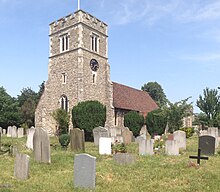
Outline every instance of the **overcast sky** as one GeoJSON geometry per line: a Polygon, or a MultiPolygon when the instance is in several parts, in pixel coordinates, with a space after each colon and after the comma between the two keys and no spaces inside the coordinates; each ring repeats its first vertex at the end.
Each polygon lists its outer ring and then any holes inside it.
{"type": "MultiPolygon", "coordinates": [[[[220,83],[220,0],[165,0],[87,0],[81,0],[81,9],[93,15],[108,24],[109,44],[109,63],[111,67],[111,80],[120,83],[140,89],[142,85],[148,82],[155,81],[159,83],[162,87],[169,100],[173,102],[192,96],[191,101],[195,103],[199,95],[203,93],[203,89],[208,87],[216,90],[220,83]]],[[[0,0],[0,34],[1,38],[0,49],[0,86],[3,86],[11,96],[15,96],[19,95],[22,88],[29,87],[38,92],[38,87],[43,81],[47,80],[48,74],[49,38],[49,23],[50,23],[77,10],[77,0],[40,0],[36,1],[32,0],[0,0]]]]}

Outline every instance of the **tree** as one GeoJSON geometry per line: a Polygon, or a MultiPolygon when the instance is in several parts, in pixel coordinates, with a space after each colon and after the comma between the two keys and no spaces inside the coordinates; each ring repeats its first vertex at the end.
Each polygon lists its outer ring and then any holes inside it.
{"type": "Polygon", "coordinates": [[[76,106],[73,107],[72,114],[72,122],[74,127],[84,129],[86,136],[87,141],[89,139],[90,141],[91,137],[93,128],[100,126],[104,126],[105,125],[106,117],[106,107],[99,102],[97,101],[84,101],[86,102],[81,102],[76,106]]]}
{"type": "Polygon", "coordinates": [[[192,112],[192,103],[187,103],[190,98],[190,97],[188,98],[174,103],[168,102],[168,106],[164,107],[165,113],[166,113],[169,130],[171,133],[175,131],[180,129],[183,125],[183,123],[182,119],[187,116],[189,116],[192,112]]]}
{"type": "Polygon", "coordinates": [[[6,128],[10,125],[14,125],[18,126],[20,123],[20,119],[19,108],[18,103],[16,99],[11,97],[6,91],[3,87],[0,87],[0,125],[1,127],[6,128]]]}
{"type": "Polygon", "coordinates": [[[125,127],[127,127],[133,132],[134,136],[138,136],[141,128],[144,124],[144,117],[137,112],[133,111],[131,111],[126,114],[125,113],[124,119],[124,123],[125,127]]]}
{"type": "Polygon", "coordinates": [[[156,82],[149,82],[140,88],[143,89],[141,90],[148,92],[149,94],[152,98],[160,107],[166,105],[167,101],[166,95],[165,94],[161,86],[161,85],[156,82]]]}
{"type": "Polygon", "coordinates": [[[146,122],[148,133],[149,131],[150,135],[153,135],[155,133],[160,134],[158,135],[162,135],[164,133],[167,123],[167,117],[165,111],[161,109],[158,109],[148,113],[146,118],[146,122]]]}
{"type": "Polygon", "coordinates": [[[53,117],[56,121],[58,125],[58,133],[59,135],[63,134],[67,134],[68,133],[69,123],[70,116],[69,116],[68,112],[64,111],[66,110],[60,109],[58,109],[54,111],[52,115],[53,117]]]}
{"type": "Polygon", "coordinates": [[[199,95],[199,99],[197,100],[196,104],[199,108],[199,109],[205,113],[208,119],[208,124],[209,126],[213,126],[216,118],[217,116],[220,112],[220,95],[219,97],[218,92],[216,89],[212,89],[206,88],[203,91],[203,96],[201,95],[199,95]]]}

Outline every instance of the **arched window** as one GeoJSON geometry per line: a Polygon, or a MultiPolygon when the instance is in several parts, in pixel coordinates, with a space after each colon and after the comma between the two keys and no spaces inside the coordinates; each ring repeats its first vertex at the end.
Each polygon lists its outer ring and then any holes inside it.
{"type": "Polygon", "coordinates": [[[67,96],[63,95],[62,95],[60,99],[60,105],[61,109],[64,109],[67,113],[68,111],[68,101],[67,96]]]}

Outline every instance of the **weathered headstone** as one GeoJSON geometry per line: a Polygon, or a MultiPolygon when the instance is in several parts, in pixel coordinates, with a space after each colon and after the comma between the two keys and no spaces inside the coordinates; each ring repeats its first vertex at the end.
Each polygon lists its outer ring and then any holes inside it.
{"type": "Polygon", "coordinates": [[[139,143],[143,140],[144,140],[146,139],[142,136],[139,136],[135,138],[135,143],[139,143]]]}
{"type": "Polygon", "coordinates": [[[108,129],[101,127],[97,127],[93,129],[94,142],[97,147],[99,144],[99,138],[102,137],[109,137],[108,130],[108,129]]]}
{"type": "Polygon", "coordinates": [[[208,131],[208,135],[211,136],[215,137],[216,138],[215,147],[216,148],[218,148],[219,144],[218,135],[218,128],[214,127],[209,127],[207,133],[208,131]]]}
{"type": "Polygon", "coordinates": [[[33,138],[35,131],[35,129],[36,128],[32,127],[28,129],[27,132],[27,138],[26,147],[33,150],[33,138]]]}
{"type": "Polygon", "coordinates": [[[173,139],[177,141],[177,145],[179,146],[179,149],[181,149],[185,150],[186,148],[186,133],[184,131],[178,130],[179,131],[175,131],[173,134],[173,139]]]}
{"type": "Polygon", "coordinates": [[[148,140],[143,140],[139,142],[139,155],[153,155],[154,153],[153,148],[154,140],[152,139],[148,140]]]}
{"type": "Polygon", "coordinates": [[[18,128],[17,134],[18,136],[18,138],[22,138],[24,135],[24,128],[18,128]]]}
{"type": "Polygon", "coordinates": [[[70,136],[71,150],[74,151],[85,151],[85,139],[84,130],[80,130],[79,128],[74,128],[70,130],[70,136]]]}
{"type": "Polygon", "coordinates": [[[27,180],[29,177],[29,161],[30,157],[28,155],[24,154],[17,153],[16,156],[14,171],[14,177],[18,179],[25,180],[27,180]]]}
{"type": "Polygon", "coordinates": [[[48,133],[44,129],[38,128],[37,130],[36,128],[33,138],[33,145],[34,159],[38,162],[49,163],[51,162],[50,153],[50,143],[48,133]]]}
{"type": "Polygon", "coordinates": [[[11,137],[13,138],[17,138],[17,127],[15,126],[13,126],[11,132],[11,137]]]}
{"type": "Polygon", "coordinates": [[[122,132],[122,135],[124,144],[130,144],[132,141],[133,133],[129,130],[130,129],[126,127],[122,132]]]}
{"type": "Polygon", "coordinates": [[[99,154],[104,155],[111,155],[111,138],[101,137],[99,141],[99,154]]]}
{"type": "Polygon", "coordinates": [[[12,135],[11,136],[12,132],[12,126],[8,126],[7,131],[7,137],[11,137],[12,135]]]}
{"type": "Polygon", "coordinates": [[[1,126],[0,129],[0,134],[3,134],[3,130],[1,126]]]}
{"type": "Polygon", "coordinates": [[[201,154],[206,155],[214,155],[215,153],[215,146],[216,138],[212,136],[206,135],[202,136],[200,136],[199,139],[199,147],[197,148],[201,149],[201,154]]]}
{"type": "Polygon", "coordinates": [[[95,188],[96,172],[96,157],[86,154],[77,154],[75,155],[74,164],[74,187],[87,188],[95,188]]]}
{"type": "Polygon", "coordinates": [[[127,164],[131,164],[135,163],[135,158],[132,154],[124,153],[117,153],[113,155],[113,158],[116,163],[123,165],[127,164]]]}
{"type": "Polygon", "coordinates": [[[165,143],[165,154],[170,155],[179,155],[179,147],[176,140],[167,140],[165,143]]]}
{"type": "Polygon", "coordinates": [[[3,135],[7,134],[6,133],[6,129],[3,129],[3,135]]]}

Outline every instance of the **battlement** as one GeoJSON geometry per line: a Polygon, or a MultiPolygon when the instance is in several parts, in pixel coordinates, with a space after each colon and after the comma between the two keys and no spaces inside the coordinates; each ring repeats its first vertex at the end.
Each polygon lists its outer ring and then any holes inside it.
{"type": "Polygon", "coordinates": [[[107,35],[107,24],[101,21],[95,17],[90,14],[85,12],[81,10],[79,10],[75,12],[75,13],[67,15],[66,17],[60,18],[60,19],[49,24],[50,28],[50,35],[52,35],[57,32],[61,30],[65,30],[67,28],[71,27],[80,23],[82,23],[94,29],[99,32],[104,34],[107,35]]]}

